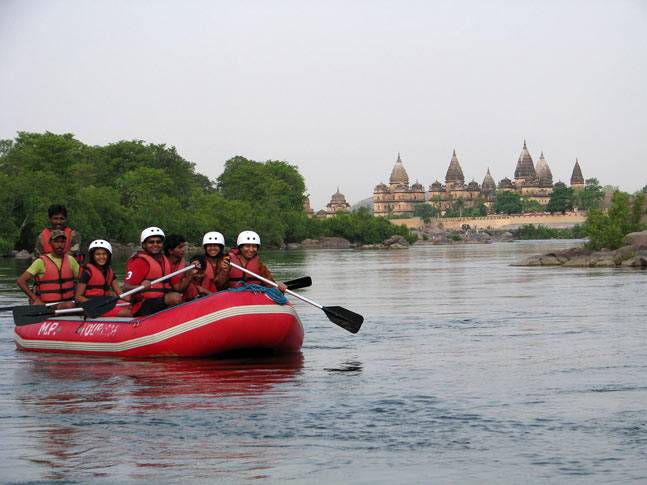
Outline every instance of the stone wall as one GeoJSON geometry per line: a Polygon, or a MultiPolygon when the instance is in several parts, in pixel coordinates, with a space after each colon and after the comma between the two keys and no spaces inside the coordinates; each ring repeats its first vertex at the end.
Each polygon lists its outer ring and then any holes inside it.
{"type": "MultiPolygon", "coordinates": [[[[516,229],[526,224],[541,225],[546,227],[559,228],[568,228],[585,222],[586,218],[586,212],[579,211],[562,214],[538,213],[504,215],[506,214],[496,214],[480,217],[435,218],[431,218],[431,223],[435,225],[441,225],[445,229],[460,229],[465,223],[472,228],[487,229],[503,229],[507,230],[516,229]]],[[[424,226],[423,221],[417,217],[404,219],[390,219],[391,223],[397,225],[403,224],[412,229],[422,230],[424,226]]]]}

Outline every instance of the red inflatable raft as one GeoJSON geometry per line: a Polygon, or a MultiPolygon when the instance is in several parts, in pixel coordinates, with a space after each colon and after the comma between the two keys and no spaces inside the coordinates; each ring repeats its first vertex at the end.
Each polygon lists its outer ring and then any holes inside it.
{"type": "Polygon", "coordinates": [[[109,356],[138,357],[168,356],[187,357],[200,357],[234,351],[253,350],[271,350],[277,352],[295,352],[300,350],[303,340],[303,327],[295,310],[289,303],[282,305],[276,303],[265,293],[246,291],[233,292],[225,291],[192,301],[149,316],[133,318],[121,318],[117,317],[88,319],[78,316],[58,316],[36,323],[15,327],[15,341],[18,348],[25,351],[55,352],[109,356]]]}

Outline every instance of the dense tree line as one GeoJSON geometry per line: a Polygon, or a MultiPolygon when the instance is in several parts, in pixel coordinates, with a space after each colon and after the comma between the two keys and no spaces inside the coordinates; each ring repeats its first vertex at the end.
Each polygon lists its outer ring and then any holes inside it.
{"type": "Polygon", "coordinates": [[[409,230],[391,225],[383,218],[375,218],[366,212],[335,217],[322,221],[308,218],[303,208],[306,191],[305,183],[296,166],[283,161],[256,162],[242,157],[235,157],[226,162],[224,172],[213,182],[195,170],[195,165],[181,157],[174,148],[161,144],[147,144],[142,141],[121,141],[103,146],[90,146],[82,143],[71,134],[35,133],[20,132],[15,140],[0,140],[0,253],[5,254],[12,249],[32,249],[38,232],[47,224],[47,207],[54,202],[64,204],[68,209],[70,225],[80,231],[86,244],[93,238],[102,238],[122,242],[136,242],[142,227],[156,225],[168,232],[182,233],[190,241],[199,242],[205,232],[219,229],[231,243],[242,229],[253,229],[261,234],[264,244],[272,246],[328,235],[348,237],[353,242],[376,243],[393,234],[409,235],[409,230]]]}

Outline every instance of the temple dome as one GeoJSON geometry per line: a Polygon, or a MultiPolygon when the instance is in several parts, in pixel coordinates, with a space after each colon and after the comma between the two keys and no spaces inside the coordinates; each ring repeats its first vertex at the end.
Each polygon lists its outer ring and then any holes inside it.
{"type": "Polygon", "coordinates": [[[576,185],[584,185],[585,183],[579,163],[580,162],[576,159],[575,165],[571,176],[571,186],[576,185]]]}
{"type": "Polygon", "coordinates": [[[411,190],[414,191],[424,191],[424,189],[423,185],[418,182],[420,181],[416,181],[411,187],[411,190]]]}
{"type": "Polygon", "coordinates": [[[491,192],[495,190],[496,188],[496,184],[492,176],[491,177],[489,167],[482,183],[482,190],[485,192],[491,192]]]}
{"type": "Polygon", "coordinates": [[[408,186],[409,182],[409,178],[407,173],[404,167],[399,153],[395,164],[390,176],[390,185],[401,185],[408,186]]]}
{"type": "Polygon", "coordinates": [[[381,193],[383,193],[388,192],[388,188],[385,183],[380,183],[375,187],[374,192],[381,193]]]}
{"type": "Polygon", "coordinates": [[[340,193],[339,188],[337,188],[337,191],[331,197],[331,202],[336,203],[342,204],[346,204],[347,203],[344,195],[340,193]]]}
{"type": "Polygon", "coordinates": [[[533,161],[529,153],[526,144],[525,139],[522,150],[518,160],[514,175],[515,180],[523,179],[528,182],[533,181],[536,177],[536,173],[533,161]]]}
{"type": "Polygon", "coordinates": [[[441,192],[443,191],[443,187],[441,183],[437,180],[435,182],[431,184],[430,189],[430,191],[435,192],[441,192]]]}
{"type": "Polygon", "coordinates": [[[480,191],[480,189],[479,185],[476,181],[472,180],[472,181],[468,183],[467,187],[467,191],[480,191]]]}
{"type": "Polygon", "coordinates": [[[455,183],[457,182],[464,183],[464,176],[456,154],[455,150],[453,150],[453,154],[446,174],[445,180],[446,184],[449,183],[455,183]]]}
{"type": "Polygon", "coordinates": [[[500,180],[498,187],[500,189],[512,189],[513,187],[513,185],[510,179],[506,177],[500,180]]]}
{"type": "Polygon", "coordinates": [[[538,182],[540,187],[552,187],[553,181],[552,173],[544,157],[543,151],[542,151],[536,167],[536,174],[538,182]]]}

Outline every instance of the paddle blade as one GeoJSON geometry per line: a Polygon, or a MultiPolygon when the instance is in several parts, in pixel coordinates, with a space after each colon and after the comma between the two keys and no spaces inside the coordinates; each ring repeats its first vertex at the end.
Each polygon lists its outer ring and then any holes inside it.
{"type": "Polygon", "coordinates": [[[89,318],[96,318],[113,309],[120,297],[108,296],[99,296],[91,298],[80,304],[81,307],[89,318]]]}
{"type": "Polygon", "coordinates": [[[312,285],[312,281],[311,277],[307,276],[284,282],[289,290],[294,290],[296,289],[308,287],[312,285]]]}
{"type": "Polygon", "coordinates": [[[329,320],[353,334],[357,333],[359,331],[364,320],[363,316],[339,306],[324,306],[322,309],[328,317],[329,320]]]}
{"type": "Polygon", "coordinates": [[[16,326],[27,325],[44,321],[49,317],[55,316],[55,310],[44,305],[28,305],[26,306],[20,306],[14,307],[13,312],[14,321],[16,326]]]}

